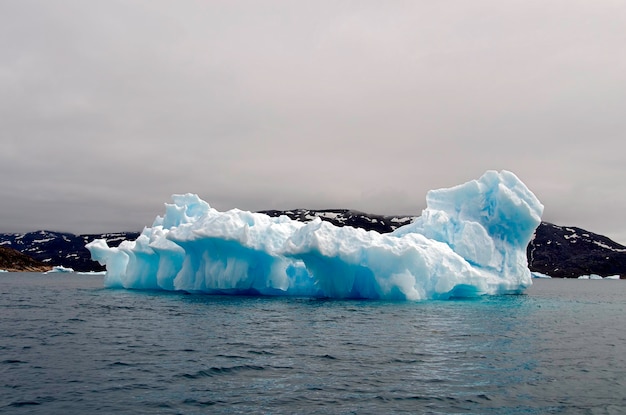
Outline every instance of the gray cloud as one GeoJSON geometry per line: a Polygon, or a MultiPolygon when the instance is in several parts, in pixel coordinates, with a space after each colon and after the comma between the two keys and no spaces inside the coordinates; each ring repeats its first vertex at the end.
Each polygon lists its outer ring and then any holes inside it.
{"type": "Polygon", "coordinates": [[[623,161],[626,99],[625,8],[615,1],[448,1],[340,2],[238,1],[10,1],[0,2],[0,175],[0,231],[25,231],[43,228],[82,232],[138,229],[149,224],[172,193],[194,192],[219,209],[238,207],[243,209],[348,207],[376,213],[421,213],[427,189],[454,185],[477,177],[488,169],[507,169],[516,173],[546,205],[545,219],[559,224],[580,226],[626,243],[626,227],[621,214],[626,207],[623,161]]]}

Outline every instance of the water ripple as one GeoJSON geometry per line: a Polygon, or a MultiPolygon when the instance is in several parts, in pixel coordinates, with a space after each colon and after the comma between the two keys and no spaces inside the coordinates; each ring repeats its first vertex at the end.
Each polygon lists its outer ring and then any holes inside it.
{"type": "Polygon", "coordinates": [[[68,415],[99,412],[119,415],[151,413],[314,413],[431,413],[532,414],[555,413],[621,413],[625,407],[626,359],[620,347],[626,340],[622,319],[626,284],[588,281],[576,283],[561,281],[538,282],[526,296],[489,298],[467,301],[409,303],[244,297],[218,297],[152,292],[135,292],[100,289],[101,280],[90,277],[63,277],[52,290],[49,280],[27,275],[0,277],[0,302],[0,353],[0,412],[40,414],[61,413],[68,415]]]}

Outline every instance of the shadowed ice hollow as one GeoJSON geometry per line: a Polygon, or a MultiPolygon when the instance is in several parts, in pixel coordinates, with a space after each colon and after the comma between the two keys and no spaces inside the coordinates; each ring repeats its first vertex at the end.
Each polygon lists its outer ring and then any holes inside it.
{"type": "Polygon", "coordinates": [[[235,209],[220,213],[194,194],[173,195],[173,204],[166,204],[166,211],[134,241],[126,241],[116,248],[109,248],[105,240],[95,240],[87,245],[94,260],[106,265],[105,286],[135,289],[179,290],[212,294],[282,295],[348,298],[422,300],[495,294],[520,293],[532,283],[527,265],[526,248],[541,218],[543,206],[531,191],[511,172],[488,171],[480,178],[452,188],[428,191],[427,207],[415,221],[388,234],[349,227],[338,227],[318,219],[306,223],[295,221],[283,216],[277,218],[235,209]]]}

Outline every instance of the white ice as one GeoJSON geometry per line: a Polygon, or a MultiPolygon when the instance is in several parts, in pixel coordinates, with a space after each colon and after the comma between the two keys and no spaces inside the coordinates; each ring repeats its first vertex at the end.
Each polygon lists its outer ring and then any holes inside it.
{"type": "Polygon", "coordinates": [[[583,275],[578,277],[577,279],[596,280],[602,280],[603,278],[602,276],[595,274],[590,274],[588,275],[583,275]]]}
{"type": "Polygon", "coordinates": [[[427,207],[413,223],[386,234],[349,227],[338,227],[318,219],[305,223],[292,220],[284,216],[277,218],[235,209],[221,213],[194,194],[174,195],[172,204],[166,204],[164,217],[159,217],[134,241],[126,241],[116,248],[109,248],[105,240],[96,240],[87,245],[93,259],[107,266],[105,285],[109,287],[174,290],[215,294],[247,294],[313,296],[337,298],[398,299],[441,299],[489,294],[520,293],[531,284],[531,274],[527,267],[526,248],[541,217],[543,205],[513,173],[488,171],[480,178],[452,188],[429,191],[427,195],[427,207]]]}
{"type": "Polygon", "coordinates": [[[55,266],[49,271],[45,272],[45,274],[54,273],[73,273],[74,271],[72,268],[60,266],[55,266]]]}
{"type": "Polygon", "coordinates": [[[548,275],[542,273],[536,272],[531,272],[531,274],[532,278],[541,279],[551,279],[552,277],[548,275]]]}

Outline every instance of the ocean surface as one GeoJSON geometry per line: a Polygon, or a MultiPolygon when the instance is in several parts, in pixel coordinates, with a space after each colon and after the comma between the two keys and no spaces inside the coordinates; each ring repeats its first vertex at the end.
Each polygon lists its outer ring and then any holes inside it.
{"type": "Polygon", "coordinates": [[[102,277],[71,274],[1,273],[0,278],[0,413],[15,414],[246,414],[253,413],[276,414],[626,414],[626,281],[592,280],[536,280],[525,295],[489,297],[470,300],[407,302],[345,301],[296,298],[227,297],[103,289],[102,277]]]}

